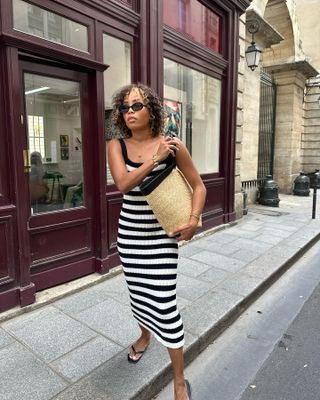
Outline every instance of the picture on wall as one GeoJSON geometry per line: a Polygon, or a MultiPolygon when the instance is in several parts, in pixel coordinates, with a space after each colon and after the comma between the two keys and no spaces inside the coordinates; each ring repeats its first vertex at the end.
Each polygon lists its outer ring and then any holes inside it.
{"type": "Polygon", "coordinates": [[[68,147],[69,145],[69,136],[67,135],[60,135],[60,147],[68,147]]]}
{"type": "Polygon", "coordinates": [[[165,134],[179,137],[181,140],[181,131],[182,111],[182,103],[180,102],[169,99],[164,99],[165,124],[165,134]]]}

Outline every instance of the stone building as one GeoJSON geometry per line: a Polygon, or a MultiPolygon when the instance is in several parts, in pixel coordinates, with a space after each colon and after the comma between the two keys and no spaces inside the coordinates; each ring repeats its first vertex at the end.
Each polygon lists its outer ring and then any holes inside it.
{"type": "Polygon", "coordinates": [[[241,214],[242,200],[241,186],[245,188],[251,201],[255,201],[259,179],[263,179],[268,174],[272,175],[277,182],[282,193],[291,193],[294,180],[301,170],[311,172],[320,167],[320,116],[318,74],[320,70],[320,60],[319,43],[315,43],[314,38],[319,36],[320,0],[312,0],[296,2],[295,0],[254,0],[241,19],[240,30],[240,64],[239,71],[236,155],[236,206],[239,214],[241,214]],[[252,35],[247,31],[252,23],[258,23],[259,29],[253,39],[262,51],[262,58],[259,66],[252,72],[245,63],[245,51],[252,40],[252,35]]]}

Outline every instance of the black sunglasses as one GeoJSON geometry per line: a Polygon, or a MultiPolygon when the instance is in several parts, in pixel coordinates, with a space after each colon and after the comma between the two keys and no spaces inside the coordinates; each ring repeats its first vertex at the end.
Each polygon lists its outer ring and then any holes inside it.
{"type": "Polygon", "coordinates": [[[145,106],[144,104],[140,102],[135,102],[137,103],[133,103],[131,106],[124,104],[123,104],[119,106],[119,111],[124,114],[128,112],[130,108],[135,112],[138,111],[142,110],[145,106]]]}

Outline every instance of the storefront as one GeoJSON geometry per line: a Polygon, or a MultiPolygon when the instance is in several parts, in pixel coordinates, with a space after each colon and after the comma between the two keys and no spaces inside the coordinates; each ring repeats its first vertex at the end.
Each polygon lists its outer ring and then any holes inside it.
{"type": "Polygon", "coordinates": [[[114,91],[124,84],[139,81],[151,85],[163,96],[167,115],[168,129],[179,135],[189,149],[207,187],[208,196],[203,218],[205,229],[234,220],[234,143],[235,139],[239,16],[249,4],[249,0],[129,0],[125,1],[107,0],[2,0],[1,4],[0,41],[0,311],[19,305],[23,306],[34,302],[36,291],[63,283],[94,272],[104,273],[119,264],[116,248],[117,220],[122,200],[109,175],[106,157],[106,142],[116,134],[110,122],[111,97],[114,91]]]}

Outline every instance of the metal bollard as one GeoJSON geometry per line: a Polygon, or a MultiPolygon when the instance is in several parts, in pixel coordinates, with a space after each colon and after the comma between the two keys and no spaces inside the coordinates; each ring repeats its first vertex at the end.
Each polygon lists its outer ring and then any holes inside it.
{"type": "Polygon", "coordinates": [[[312,219],[315,219],[316,217],[316,210],[317,194],[317,190],[318,186],[320,189],[320,172],[315,172],[314,174],[314,178],[313,195],[313,200],[312,215],[312,219]]]}

